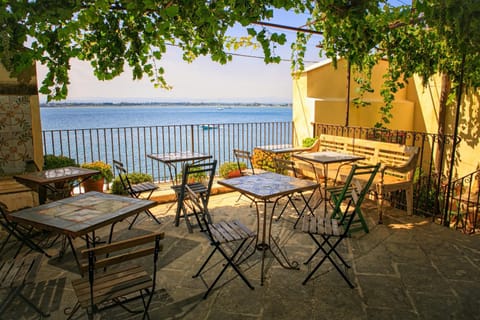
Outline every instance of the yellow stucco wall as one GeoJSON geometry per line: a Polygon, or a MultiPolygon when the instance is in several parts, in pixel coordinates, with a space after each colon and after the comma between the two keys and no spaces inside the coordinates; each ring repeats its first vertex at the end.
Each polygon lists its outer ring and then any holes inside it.
{"type": "MultiPolygon", "coordinates": [[[[300,144],[303,138],[313,136],[312,122],[339,125],[344,126],[346,121],[346,107],[347,69],[345,61],[340,60],[336,70],[329,61],[325,61],[308,68],[297,78],[293,80],[293,116],[296,138],[295,143],[300,144]]],[[[406,83],[405,88],[396,93],[393,111],[393,118],[387,128],[432,133],[438,134],[439,103],[441,91],[442,81],[440,76],[433,77],[424,85],[419,77],[415,76],[406,83]]],[[[480,91],[465,96],[460,113],[460,119],[458,129],[459,136],[462,140],[456,149],[454,177],[461,177],[480,168],[480,106],[480,91]]],[[[372,105],[357,108],[350,103],[349,120],[349,126],[371,127],[380,119],[379,108],[383,105],[382,98],[379,93],[383,80],[382,75],[387,67],[387,63],[383,62],[374,68],[372,76],[372,85],[375,92],[364,95],[364,100],[369,101],[372,105]]],[[[456,106],[448,106],[446,114],[446,134],[454,135],[456,106]]],[[[357,85],[353,80],[353,73],[351,84],[350,94],[352,100],[357,94],[357,85]]],[[[451,155],[447,154],[445,161],[448,167],[451,155]]],[[[436,146],[424,146],[428,149],[436,146]]],[[[451,149],[451,144],[446,147],[451,149]]]]}
{"type": "MultiPolygon", "coordinates": [[[[480,119],[480,112],[479,108],[480,100],[480,90],[479,92],[467,95],[463,99],[459,118],[458,135],[461,139],[460,143],[457,147],[457,151],[455,157],[455,168],[454,177],[461,177],[470,173],[480,168],[480,143],[479,139],[480,119]]],[[[439,113],[439,105],[441,90],[442,80],[440,76],[436,76],[429,79],[428,83],[424,86],[420,77],[414,77],[412,85],[410,86],[408,95],[410,99],[415,100],[418,107],[415,110],[415,130],[420,131],[434,133],[438,133],[439,113]]],[[[447,106],[445,134],[454,135],[456,107],[455,105],[447,106]]],[[[446,160],[448,162],[451,158],[446,160]]]]}
{"type": "MultiPolygon", "coordinates": [[[[345,60],[339,60],[336,70],[328,60],[308,68],[297,78],[293,80],[293,119],[295,126],[297,139],[296,143],[300,143],[303,138],[312,136],[313,132],[311,122],[339,125],[345,125],[347,116],[347,66],[345,60]]],[[[364,94],[363,100],[370,102],[370,106],[358,107],[351,102],[354,98],[359,96],[359,85],[354,81],[355,73],[351,73],[349,113],[348,117],[350,126],[358,126],[373,127],[380,119],[380,108],[384,103],[379,93],[383,82],[382,76],[387,66],[386,62],[382,62],[379,66],[375,67],[372,74],[372,86],[375,92],[364,94]]],[[[393,118],[388,126],[391,129],[414,130],[414,102],[407,99],[408,90],[405,88],[398,91],[395,96],[394,107],[392,111],[393,118]]]]}

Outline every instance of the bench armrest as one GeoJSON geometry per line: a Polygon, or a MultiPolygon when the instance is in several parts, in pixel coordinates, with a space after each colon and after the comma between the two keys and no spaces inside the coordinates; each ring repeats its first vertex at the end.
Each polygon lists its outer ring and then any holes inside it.
{"type": "Polygon", "coordinates": [[[412,151],[410,156],[407,162],[402,165],[400,165],[382,164],[380,170],[379,170],[381,174],[381,179],[383,182],[383,175],[384,177],[386,171],[394,171],[400,173],[408,173],[414,170],[415,169],[419,154],[418,149],[418,147],[411,147],[412,151]]]}

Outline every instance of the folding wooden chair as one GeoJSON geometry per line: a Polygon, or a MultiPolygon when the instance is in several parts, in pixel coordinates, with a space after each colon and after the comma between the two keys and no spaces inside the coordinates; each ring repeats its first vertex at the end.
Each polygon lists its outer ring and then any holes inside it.
{"type": "MultiPolygon", "coordinates": [[[[141,195],[147,195],[141,198],[149,199],[155,190],[159,188],[157,185],[152,182],[145,182],[134,184],[131,183],[128,176],[128,173],[121,161],[113,160],[114,165],[119,173],[119,177],[123,187],[128,193],[131,197],[136,198],[140,198],[141,195]]],[[[145,213],[153,219],[156,223],[161,224],[161,223],[150,210],[146,209],[145,213]]],[[[133,225],[136,221],[140,213],[137,213],[130,224],[128,229],[131,229],[133,225]]]]}
{"type": "MultiPolygon", "coordinates": [[[[287,201],[280,212],[277,218],[277,222],[280,219],[289,204],[294,208],[298,216],[296,221],[294,227],[295,229],[303,214],[307,208],[311,213],[313,210],[309,203],[309,202],[313,195],[313,193],[311,193],[307,200],[302,191],[297,194],[290,194],[287,199],[287,201]],[[298,195],[303,200],[305,205],[301,211],[299,209],[295,203],[295,197],[298,195]]],[[[297,171],[295,167],[295,162],[291,160],[279,158],[274,158],[274,163],[277,173],[290,175],[294,177],[298,177],[297,171]]]]}
{"type": "Polygon", "coordinates": [[[78,301],[72,310],[68,318],[72,317],[80,307],[86,309],[89,319],[93,319],[95,313],[108,309],[115,306],[119,306],[131,313],[143,313],[142,319],[149,318],[148,310],[155,292],[158,255],[162,248],[160,240],[164,238],[164,233],[155,233],[83,250],[81,254],[84,258],[88,258],[88,262],[81,265],[82,274],[87,272],[88,276],[71,282],[78,301]],[[140,260],[137,264],[126,263],[146,256],[152,256],[153,270],[149,273],[140,260]],[[142,299],[143,310],[132,310],[127,304],[137,299],[142,299]]]}
{"type": "Polygon", "coordinates": [[[336,249],[341,242],[349,236],[349,230],[352,223],[366,195],[369,191],[370,187],[381,164],[374,165],[362,166],[354,164],[348,176],[344,185],[337,195],[334,201],[334,208],[330,217],[328,213],[317,213],[314,215],[305,215],[302,224],[302,230],[308,234],[318,247],[304,264],[309,264],[316,255],[321,251],[324,255],[322,258],[306,277],[302,284],[305,285],[312,276],[327,259],[331,262],[336,269],[351,288],[355,287],[345,274],[340,268],[333,256],[337,257],[346,268],[351,268],[336,249]]]}
{"type": "Polygon", "coordinates": [[[193,232],[192,224],[189,218],[191,215],[195,216],[197,222],[202,230],[202,226],[199,216],[195,210],[191,212],[184,212],[184,202],[186,199],[186,186],[196,194],[200,195],[206,202],[208,204],[217,164],[217,160],[213,160],[212,162],[198,163],[193,164],[188,163],[183,166],[182,174],[182,181],[181,185],[172,186],[177,196],[177,208],[175,220],[175,225],[178,226],[180,218],[184,217],[189,233],[193,232]]]}
{"type": "Polygon", "coordinates": [[[197,212],[205,229],[205,233],[214,248],[193,278],[200,276],[202,272],[216,252],[219,252],[226,262],[218,275],[208,288],[203,298],[206,299],[209,294],[224,273],[228,267],[232,267],[250,289],[255,289],[245,276],[240,268],[240,264],[256,251],[251,245],[256,238],[256,234],[247,227],[237,220],[212,223],[208,209],[207,200],[202,195],[195,192],[186,185],[184,189],[185,196],[183,210],[192,210],[197,212]],[[252,248],[252,252],[247,255],[248,248],[252,248]]]}
{"type": "Polygon", "coordinates": [[[15,298],[15,297],[19,297],[39,314],[43,317],[47,317],[50,315],[44,312],[24,295],[23,296],[22,291],[26,285],[32,284],[41,265],[42,255],[38,253],[33,253],[23,256],[18,256],[14,258],[3,261],[0,261],[0,288],[8,288],[10,291],[0,306],[0,317],[15,298]]]}

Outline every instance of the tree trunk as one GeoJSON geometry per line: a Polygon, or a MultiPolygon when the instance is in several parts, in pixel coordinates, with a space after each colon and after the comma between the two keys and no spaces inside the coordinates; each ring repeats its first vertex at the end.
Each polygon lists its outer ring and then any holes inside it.
{"type": "Polygon", "coordinates": [[[445,142],[446,121],[447,107],[447,102],[451,89],[451,82],[449,76],[446,74],[442,74],[442,80],[441,91],[439,103],[438,128],[438,134],[439,138],[437,151],[435,157],[435,172],[441,175],[445,142]]]}

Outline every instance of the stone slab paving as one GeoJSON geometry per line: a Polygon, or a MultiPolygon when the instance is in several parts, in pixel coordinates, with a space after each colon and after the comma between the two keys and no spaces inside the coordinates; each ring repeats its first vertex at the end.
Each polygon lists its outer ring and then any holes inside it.
{"type": "MultiPolygon", "coordinates": [[[[191,278],[212,248],[204,236],[197,228],[190,235],[183,224],[174,228],[173,221],[175,206],[163,204],[156,207],[153,212],[164,222],[160,225],[146,219],[135,225],[132,230],[127,230],[128,222],[123,222],[117,227],[116,238],[121,239],[158,230],[165,231],[164,249],[161,253],[157,282],[157,291],[150,311],[151,319],[253,319],[480,319],[480,235],[469,236],[433,223],[429,219],[406,216],[402,210],[389,209],[382,225],[378,225],[374,202],[366,202],[364,212],[370,228],[370,233],[356,232],[340,249],[353,267],[347,273],[356,286],[351,290],[329,262],[323,265],[306,285],[301,284],[311,266],[302,264],[315,248],[308,236],[292,228],[295,218],[293,210],[285,213],[279,221],[273,223],[273,231],[290,259],[300,262],[300,270],[283,269],[272,257],[267,257],[267,275],[264,285],[260,287],[260,273],[259,256],[255,255],[242,267],[256,289],[251,290],[230,270],[207,299],[202,299],[206,286],[217,275],[220,266],[216,266],[201,278],[191,278]]],[[[25,292],[44,309],[50,311],[52,319],[66,319],[64,311],[76,303],[70,281],[79,277],[69,252],[62,258],[45,259],[35,286],[27,287],[25,292]]],[[[211,197],[210,207],[215,220],[235,217],[254,228],[256,220],[255,208],[245,197],[238,201],[238,193],[228,193],[211,197]]],[[[0,319],[38,319],[33,311],[19,301],[15,301],[0,319]]],[[[113,308],[98,317],[104,319],[138,319],[119,308],[113,308]]],[[[86,319],[85,312],[79,311],[73,319],[86,319]]],[[[57,246],[48,250],[54,255],[59,251],[57,246]]],[[[5,297],[6,292],[0,292],[0,300],[5,297]]]]}

